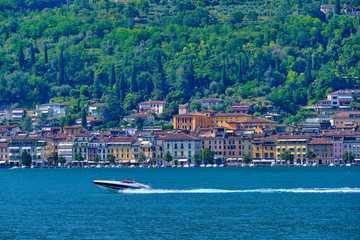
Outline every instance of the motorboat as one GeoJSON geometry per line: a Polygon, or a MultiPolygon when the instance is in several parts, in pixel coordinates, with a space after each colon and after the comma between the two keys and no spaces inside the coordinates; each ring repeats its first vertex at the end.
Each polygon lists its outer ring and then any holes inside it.
{"type": "Polygon", "coordinates": [[[182,166],[185,168],[187,168],[191,166],[187,163],[182,166]]]}
{"type": "Polygon", "coordinates": [[[345,166],[349,167],[353,165],[351,163],[347,163],[345,166]]]}
{"type": "Polygon", "coordinates": [[[203,163],[199,166],[201,167],[205,167],[205,164],[203,163]]]}
{"type": "Polygon", "coordinates": [[[103,189],[111,191],[116,192],[124,190],[128,190],[145,189],[151,189],[152,186],[136,182],[132,182],[128,180],[117,181],[101,180],[93,180],[92,182],[96,185],[103,189]]]}
{"type": "Polygon", "coordinates": [[[330,163],[329,166],[332,167],[336,165],[334,163],[330,163]]]}

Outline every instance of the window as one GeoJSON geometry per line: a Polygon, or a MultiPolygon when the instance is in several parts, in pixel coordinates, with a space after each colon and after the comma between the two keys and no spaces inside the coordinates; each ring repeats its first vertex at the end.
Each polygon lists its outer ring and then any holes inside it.
{"type": "Polygon", "coordinates": [[[191,149],[191,143],[189,143],[188,146],[189,149],[191,149]]]}

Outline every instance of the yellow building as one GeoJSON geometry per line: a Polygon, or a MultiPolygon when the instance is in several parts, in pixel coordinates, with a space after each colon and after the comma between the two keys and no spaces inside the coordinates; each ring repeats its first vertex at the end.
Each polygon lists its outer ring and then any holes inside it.
{"type": "Polygon", "coordinates": [[[204,113],[209,119],[209,127],[229,127],[229,122],[233,122],[235,121],[237,122],[248,121],[252,119],[252,116],[247,114],[241,113],[217,113],[214,111],[205,111],[204,113]]]}
{"type": "Polygon", "coordinates": [[[115,137],[109,141],[107,146],[108,148],[108,154],[115,156],[116,161],[121,160],[128,160],[130,161],[132,157],[132,152],[131,148],[132,144],[136,141],[136,137],[115,137]]]}
{"type": "Polygon", "coordinates": [[[290,135],[288,136],[282,136],[277,139],[276,148],[276,159],[281,162],[281,153],[286,151],[290,151],[290,152],[294,157],[294,162],[290,162],[290,164],[298,163],[303,162],[305,163],[306,161],[305,155],[307,150],[307,144],[311,136],[307,135],[290,135]]]}
{"type": "Polygon", "coordinates": [[[340,112],[330,117],[330,121],[332,126],[334,126],[337,124],[341,124],[345,123],[356,122],[359,126],[360,124],[360,113],[359,111],[355,112],[355,111],[353,112],[340,112]]]}
{"type": "Polygon", "coordinates": [[[209,119],[208,118],[205,114],[201,113],[184,113],[186,114],[182,114],[176,115],[174,117],[174,129],[182,129],[189,130],[191,131],[196,129],[197,128],[201,128],[208,127],[209,123],[209,119]]]}
{"type": "Polygon", "coordinates": [[[254,130],[254,132],[259,134],[263,133],[263,130],[266,129],[271,129],[275,127],[275,125],[278,125],[278,122],[261,118],[259,117],[255,117],[249,120],[239,122],[237,129],[254,130]]]}
{"type": "Polygon", "coordinates": [[[276,137],[265,137],[267,138],[254,139],[252,143],[252,150],[253,148],[252,157],[254,163],[269,164],[276,161],[276,137]]]}
{"type": "MultiPolygon", "coordinates": [[[[252,115],[241,113],[217,113],[214,111],[209,110],[202,113],[189,113],[181,114],[174,116],[174,129],[180,129],[193,130],[197,128],[216,127],[222,127],[227,128],[229,127],[229,123],[234,122],[243,122],[251,120],[253,118],[252,115]]],[[[268,119],[264,121],[269,121],[268,119]]]]}

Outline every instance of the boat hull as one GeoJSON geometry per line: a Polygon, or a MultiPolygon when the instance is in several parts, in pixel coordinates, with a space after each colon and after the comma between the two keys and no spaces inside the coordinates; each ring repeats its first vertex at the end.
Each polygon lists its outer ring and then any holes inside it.
{"type": "Polygon", "coordinates": [[[125,190],[148,189],[152,188],[151,187],[147,185],[139,183],[126,183],[118,181],[112,181],[98,180],[94,180],[93,183],[99,187],[105,190],[108,190],[113,192],[117,192],[125,190]]]}

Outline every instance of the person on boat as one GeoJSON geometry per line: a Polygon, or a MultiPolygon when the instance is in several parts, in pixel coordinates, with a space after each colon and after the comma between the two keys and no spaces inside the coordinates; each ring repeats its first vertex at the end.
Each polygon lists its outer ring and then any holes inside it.
{"type": "Polygon", "coordinates": [[[127,177],[125,181],[127,183],[131,183],[129,179],[127,177]]]}
{"type": "Polygon", "coordinates": [[[136,183],[136,181],[134,179],[132,183],[136,183]]]}

